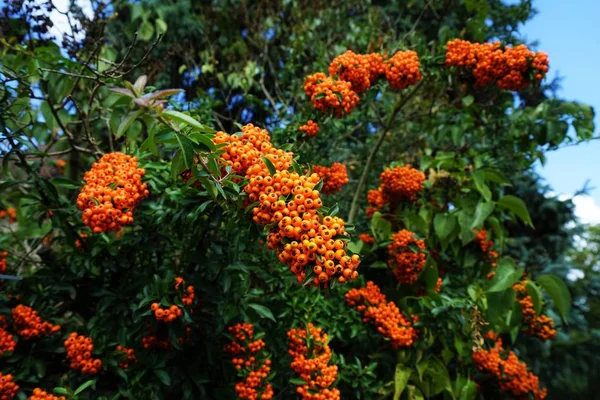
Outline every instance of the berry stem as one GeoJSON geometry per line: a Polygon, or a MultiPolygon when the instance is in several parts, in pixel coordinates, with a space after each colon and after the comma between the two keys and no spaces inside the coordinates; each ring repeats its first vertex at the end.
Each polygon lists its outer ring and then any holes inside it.
{"type": "Polygon", "coordinates": [[[368,157],[365,167],[361,176],[353,198],[348,219],[349,224],[353,223],[357,213],[359,200],[365,184],[376,154],[384,140],[390,127],[398,113],[423,84],[424,80],[421,80],[410,92],[396,103],[388,121],[381,131],[377,140],[368,157]]]}

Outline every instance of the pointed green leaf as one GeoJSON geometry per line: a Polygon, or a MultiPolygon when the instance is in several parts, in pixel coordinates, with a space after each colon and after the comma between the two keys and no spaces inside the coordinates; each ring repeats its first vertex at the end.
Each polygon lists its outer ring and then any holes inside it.
{"type": "Polygon", "coordinates": [[[436,233],[441,241],[445,240],[448,235],[453,231],[456,225],[457,221],[456,217],[451,214],[437,214],[434,219],[434,228],[436,233]]]}
{"type": "Polygon", "coordinates": [[[255,310],[262,318],[266,318],[270,319],[275,322],[275,319],[270,309],[262,305],[254,303],[251,303],[247,306],[255,310]]]}
{"type": "Polygon", "coordinates": [[[566,324],[568,321],[568,314],[570,310],[572,302],[571,294],[563,280],[554,275],[541,275],[537,277],[536,281],[548,294],[552,300],[556,309],[563,320],[566,324]]]}
{"type": "Polygon", "coordinates": [[[529,213],[527,208],[525,204],[522,200],[515,196],[511,195],[506,195],[501,198],[496,204],[500,207],[505,208],[512,212],[516,215],[525,223],[529,226],[533,228],[533,224],[529,213]]]}
{"type": "Polygon", "coordinates": [[[394,378],[394,393],[393,400],[399,400],[402,393],[406,387],[409,379],[412,372],[411,369],[399,363],[396,366],[394,378]]]}
{"type": "Polygon", "coordinates": [[[120,138],[127,130],[131,125],[144,111],[142,110],[137,110],[127,115],[121,122],[119,126],[115,135],[116,138],[120,138]]]}

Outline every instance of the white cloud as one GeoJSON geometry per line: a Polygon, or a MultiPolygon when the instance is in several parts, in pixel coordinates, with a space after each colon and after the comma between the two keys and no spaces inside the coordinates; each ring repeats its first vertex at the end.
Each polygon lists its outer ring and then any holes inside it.
{"type": "MultiPolygon", "coordinates": [[[[53,5],[57,8],[51,11],[50,16],[54,26],[50,29],[50,33],[54,36],[56,41],[60,43],[64,34],[71,34],[72,32],[68,17],[64,14],[69,10],[70,0],[54,0],[53,5]]],[[[76,4],[81,7],[84,14],[89,18],[93,18],[94,14],[90,0],[77,0],[76,4]]],[[[77,21],[71,18],[71,22],[79,27],[80,26],[77,21]]],[[[82,39],[82,37],[78,37],[77,39],[82,39]]]]}
{"type": "Polygon", "coordinates": [[[589,224],[593,225],[600,224],[600,207],[591,196],[585,195],[578,195],[580,196],[573,197],[572,200],[575,206],[575,213],[580,222],[585,224],[589,224]]]}
{"type": "Polygon", "coordinates": [[[547,196],[550,197],[556,197],[562,201],[571,199],[575,207],[575,215],[580,223],[594,225],[600,224],[600,207],[592,197],[588,195],[579,195],[575,196],[566,194],[557,194],[554,192],[549,192],[547,196]]]}

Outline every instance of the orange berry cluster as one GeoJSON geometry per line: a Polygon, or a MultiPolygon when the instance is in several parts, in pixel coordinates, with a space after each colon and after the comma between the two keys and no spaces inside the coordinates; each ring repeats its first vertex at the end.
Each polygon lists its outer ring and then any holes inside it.
{"type": "Polygon", "coordinates": [[[161,308],[159,303],[151,303],[151,310],[153,311],[157,321],[162,322],[169,323],[181,317],[183,314],[180,308],[176,305],[172,305],[168,308],[161,308]]]}
{"type": "MultiPolygon", "coordinates": [[[[491,240],[487,240],[487,232],[484,228],[480,230],[473,230],[476,232],[476,236],[473,240],[478,243],[481,249],[485,256],[485,261],[490,264],[492,268],[497,268],[497,263],[496,261],[499,255],[496,251],[491,250],[495,243],[491,240]]],[[[496,272],[493,271],[488,274],[488,279],[492,279],[496,272]]]]}
{"type": "Polygon", "coordinates": [[[16,395],[17,391],[19,390],[19,386],[14,383],[12,374],[7,374],[5,375],[0,372],[0,400],[9,400],[13,399],[16,395]]]}
{"type": "Polygon", "coordinates": [[[517,301],[521,304],[522,310],[522,322],[527,328],[525,331],[528,336],[536,336],[543,341],[555,338],[557,332],[554,328],[554,323],[552,319],[546,315],[542,314],[538,316],[535,311],[532,297],[528,294],[526,288],[527,282],[525,279],[524,281],[515,283],[513,286],[513,290],[517,293],[517,301]]]}
{"type": "Polygon", "coordinates": [[[523,45],[512,47],[505,47],[498,42],[490,43],[473,43],[459,39],[447,42],[446,65],[466,68],[473,74],[476,86],[484,86],[495,83],[498,88],[514,91],[526,88],[532,80],[540,81],[549,70],[548,54],[541,52],[535,53],[523,45]]]}
{"type": "Polygon", "coordinates": [[[164,350],[171,350],[172,346],[168,338],[159,339],[156,335],[150,335],[142,337],[142,344],[145,349],[156,348],[164,350]]]}
{"type": "Polygon", "coordinates": [[[394,199],[407,200],[415,201],[417,193],[422,190],[425,176],[422,172],[408,165],[392,168],[388,168],[381,173],[380,178],[382,191],[388,196],[394,199]]]}
{"type": "Polygon", "coordinates": [[[359,235],[359,239],[364,243],[368,245],[371,245],[375,243],[375,238],[371,235],[368,233],[363,233],[359,235]]]}
{"type": "Polygon", "coordinates": [[[320,176],[323,181],[323,185],[321,191],[324,194],[330,194],[340,192],[343,186],[349,182],[349,180],[346,166],[343,164],[335,162],[329,167],[317,165],[313,166],[313,172],[320,176]]]}
{"type": "Polygon", "coordinates": [[[391,86],[396,89],[403,89],[419,81],[422,77],[419,69],[420,65],[417,53],[413,51],[399,51],[388,59],[377,53],[359,54],[347,49],[346,52],[334,58],[330,64],[328,70],[329,76],[321,72],[310,75],[304,81],[304,91],[311,100],[315,109],[325,112],[332,110],[335,116],[340,117],[351,112],[360,99],[358,95],[368,90],[379,77],[385,76],[391,86]]]}
{"type": "Polygon", "coordinates": [[[82,251],[84,250],[84,246],[82,240],[87,238],[89,236],[85,233],[79,233],[79,239],[76,239],[75,244],[76,247],[82,251]]]}
{"type": "Polygon", "coordinates": [[[440,293],[441,291],[443,280],[443,278],[439,276],[436,282],[436,286],[434,290],[436,293],[440,293]]]}
{"type": "Polygon", "coordinates": [[[0,274],[4,274],[6,272],[7,268],[7,262],[8,252],[4,251],[0,251],[0,274]]]}
{"type": "Polygon", "coordinates": [[[64,343],[67,353],[67,358],[70,363],[70,368],[74,370],[79,370],[85,374],[94,375],[99,372],[103,362],[99,359],[92,358],[92,354],[94,347],[92,339],[83,335],[79,335],[75,332],[72,332],[64,343]]]}
{"type": "Polygon", "coordinates": [[[12,223],[16,221],[16,209],[12,207],[9,207],[5,210],[0,210],[0,219],[8,217],[10,223],[11,222],[12,223]]]}
{"type": "Polygon", "coordinates": [[[389,203],[394,209],[398,201],[415,201],[418,193],[423,189],[425,178],[425,174],[409,165],[407,165],[385,169],[380,175],[380,185],[378,189],[369,191],[367,197],[368,202],[371,206],[366,212],[370,217],[374,212],[383,208],[385,204],[389,203]]]}
{"type": "Polygon", "coordinates": [[[234,337],[233,341],[225,346],[224,350],[228,352],[232,355],[232,363],[237,370],[247,373],[245,380],[236,384],[235,388],[238,398],[243,399],[255,400],[259,399],[264,400],[272,399],[274,394],[271,383],[267,383],[267,379],[270,373],[271,367],[271,360],[267,358],[267,354],[264,352],[265,346],[265,342],[261,339],[254,340],[254,334],[253,325],[248,323],[239,323],[234,326],[228,327],[228,331],[234,337]]]}
{"type": "Polygon", "coordinates": [[[60,174],[64,174],[65,168],[67,164],[66,161],[62,159],[58,159],[57,161],[56,159],[55,165],[57,170],[60,174]]]}
{"type": "Polygon", "coordinates": [[[315,122],[313,120],[309,120],[305,123],[307,124],[301,125],[298,129],[299,131],[305,133],[310,137],[313,137],[317,135],[319,131],[319,125],[315,122]]]}
{"type": "Polygon", "coordinates": [[[356,270],[360,261],[358,255],[348,255],[345,250],[346,243],[339,238],[347,236],[342,218],[328,216],[323,217],[316,212],[322,205],[319,191],[314,188],[320,179],[316,172],[309,176],[287,171],[292,165],[293,153],[277,149],[272,145],[267,131],[249,124],[241,128],[243,136],[229,135],[219,131],[213,141],[225,151],[222,157],[235,173],[245,177],[248,183],[243,190],[248,194],[247,204],[258,203],[252,210],[254,222],[263,225],[272,224],[267,239],[269,248],[277,250],[279,261],[287,264],[300,282],[305,282],[307,268],[311,268],[315,275],[314,284],[327,284],[329,280],[337,276],[339,282],[344,282],[349,279],[356,279],[358,274],[356,270]],[[268,159],[277,171],[271,175],[267,166],[261,157],[268,159]]]}
{"type": "MultiPolygon", "coordinates": [[[[150,332],[150,334],[142,337],[142,344],[145,349],[149,349],[154,348],[164,350],[172,350],[173,346],[168,338],[158,337],[162,335],[157,336],[154,332],[154,328],[151,324],[147,324],[147,328],[150,332]]],[[[181,345],[190,343],[191,339],[192,328],[188,326],[185,327],[186,335],[177,338],[177,342],[181,345]]]]}
{"type": "Polygon", "coordinates": [[[119,152],[107,154],[93,164],[91,170],[87,171],[84,176],[85,183],[77,199],[77,207],[83,211],[82,221],[96,233],[110,231],[119,232],[122,227],[133,223],[133,211],[142,199],[150,195],[146,184],[141,182],[146,170],[138,168],[138,159],[119,152]]]}
{"type": "Polygon", "coordinates": [[[30,400],[66,400],[66,396],[56,396],[48,393],[39,388],[35,388],[33,391],[32,395],[27,399],[30,400]]]}
{"type": "Polygon", "coordinates": [[[50,335],[56,333],[61,329],[61,325],[54,325],[48,322],[43,321],[38,315],[38,313],[30,307],[22,305],[17,305],[12,311],[13,328],[17,334],[27,340],[38,338],[44,335],[50,335]]]}
{"type": "Polygon", "coordinates": [[[404,229],[392,235],[392,242],[388,246],[388,252],[391,258],[388,261],[388,265],[393,269],[393,273],[400,284],[413,284],[418,278],[426,262],[426,254],[422,251],[415,251],[409,247],[412,243],[421,250],[425,250],[425,244],[424,240],[414,238],[414,233],[404,229]]]}
{"type": "Polygon", "coordinates": [[[419,69],[420,67],[420,62],[417,53],[414,51],[399,51],[392,56],[388,61],[385,73],[387,79],[391,87],[395,89],[400,90],[414,84],[422,79],[422,75],[419,69]]]}
{"type": "Polygon", "coordinates": [[[395,303],[387,301],[385,295],[381,292],[380,288],[371,281],[368,281],[367,286],[357,289],[352,289],[345,294],[346,302],[363,314],[363,322],[373,321],[379,333],[386,337],[391,341],[393,348],[406,347],[413,345],[418,336],[418,331],[413,328],[413,322],[418,322],[418,316],[412,314],[412,321],[404,316],[395,303]]]}
{"type": "Polygon", "coordinates": [[[126,348],[120,345],[117,345],[116,350],[119,352],[124,354],[124,356],[120,362],[119,361],[119,366],[124,369],[126,369],[132,364],[136,362],[137,362],[137,358],[135,357],[134,350],[131,348],[126,348]]]}
{"type": "Polygon", "coordinates": [[[534,374],[527,370],[527,365],[519,360],[515,353],[510,351],[505,359],[502,358],[503,348],[501,339],[497,339],[495,343],[495,347],[490,350],[481,349],[473,352],[472,358],[478,369],[489,374],[496,380],[502,391],[507,392],[511,398],[522,400],[533,398],[537,400],[541,400],[545,398],[548,390],[539,388],[539,378],[534,374]]]}
{"type": "Polygon", "coordinates": [[[16,341],[14,340],[14,336],[5,330],[6,324],[4,316],[1,316],[0,321],[0,357],[4,353],[10,353],[14,351],[16,345],[16,341]]]}
{"type": "MultiPolygon", "coordinates": [[[[151,303],[151,309],[154,313],[156,319],[160,322],[170,323],[181,317],[183,314],[182,310],[176,305],[172,305],[168,308],[161,308],[159,303],[151,303]]],[[[181,299],[183,304],[187,307],[191,306],[195,298],[195,292],[194,287],[190,285],[185,288],[185,280],[181,277],[175,277],[175,290],[180,291],[181,286],[181,299]]]]}
{"type": "Polygon", "coordinates": [[[303,400],[340,400],[340,391],[336,388],[330,388],[336,380],[338,371],[337,365],[328,365],[332,355],[332,351],[328,345],[328,335],[322,332],[322,328],[317,328],[310,322],[306,328],[288,330],[289,348],[288,352],[293,359],[291,363],[291,368],[307,383],[297,387],[297,392],[303,400]]]}
{"type": "Polygon", "coordinates": [[[304,83],[304,90],[306,94],[312,101],[314,108],[324,113],[332,111],[335,116],[339,118],[346,114],[349,114],[354,108],[360,99],[352,87],[351,83],[341,80],[337,80],[322,73],[316,73],[307,77],[304,83]]]}
{"type": "Polygon", "coordinates": [[[195,290],[193,285],[189,285],[185,288],[185,280],[181,277],[175,277],[175,290],[179,290],[180,286],[183,292],[181,296],[182,302],[186,307],[191,306],[195,298],[195,290]]]}

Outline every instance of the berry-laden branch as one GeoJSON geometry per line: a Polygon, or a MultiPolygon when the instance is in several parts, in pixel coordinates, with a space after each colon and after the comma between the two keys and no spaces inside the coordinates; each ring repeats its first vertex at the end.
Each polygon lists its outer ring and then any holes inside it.
{"type": "Polygon", "coordinates": [[[292,329],[288,331],[289,347],[288,353],[293,359],[290,365],[293,370],[299,375],[304,384],[297,387],[296,391],[300,395],[302,400],[340,400],[340,392],[337,388],[333,387],[337,379],[338,366],[334,364],[329,364],[332,354],[332,352],[328,344],[329,340],[328,335],[322,332],[322,328],[317,328],[310,322],[305,329],[292,329]]]}
{"type": "Polygon", "coordinates": [[[386,125],[382,129],[373,148],[371,149],[357,187],[354,194],[348,219],[348,223],[353,223],[357,213],[359,200],[375,157],[385,138],[396,116],[423,84],[424,80],[421,80],[409,93],[398,101],[395,106],[386,125]]]}

